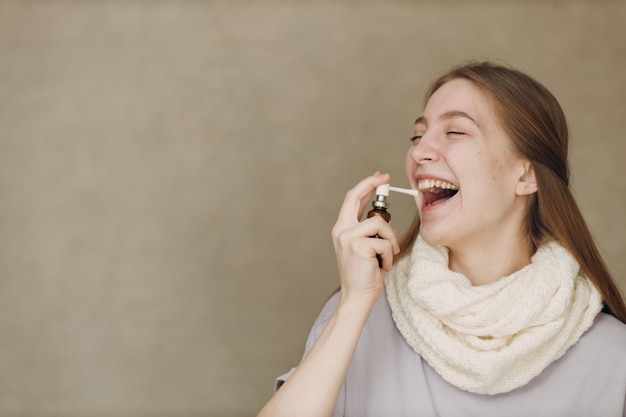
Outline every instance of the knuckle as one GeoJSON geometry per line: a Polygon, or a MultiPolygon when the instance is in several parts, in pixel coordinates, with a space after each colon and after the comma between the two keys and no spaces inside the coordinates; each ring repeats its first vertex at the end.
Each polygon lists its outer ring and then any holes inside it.
{"type": "Polygon", "coordinates": [[[345,230],[337,230],[333,229],[333,233],[332,231],[334,241],[337,244],[341,247],[345,247],[348,246],[349,241],[349,237],[346,232],[345,230]]]}
{"type": "Polygon", "coordinates": [[[354,198],[355,190],[353,189],[349,189],[351,190],[347,191],[344,197],[344,201],[348,201],[353,199],[354,198]]]}

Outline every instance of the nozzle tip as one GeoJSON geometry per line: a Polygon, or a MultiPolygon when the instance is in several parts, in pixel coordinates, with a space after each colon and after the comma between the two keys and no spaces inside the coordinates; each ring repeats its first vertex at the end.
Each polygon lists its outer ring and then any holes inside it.
{"type": "Polygon", "coordinates": [[[385,184],[377,187],[375,193],[376,195],[380,195],[389,196],[389,189],[390,185],[389,184],[385,184]]]}

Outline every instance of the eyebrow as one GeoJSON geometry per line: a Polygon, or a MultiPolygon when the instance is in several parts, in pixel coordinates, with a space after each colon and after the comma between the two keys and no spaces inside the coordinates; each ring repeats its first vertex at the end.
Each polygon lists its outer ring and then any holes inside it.
{"type": "MultiPolygon", "coordinates": [[[[444,113],[437,118],[440,120],[447,120],[457,118],[467,118],[472,122],[478,127],[480,127],[479,123],[473,118],[465,112],[456,110],[452,110],[444,113]]],[[[427,120],[424,116],[420,116],[415,120],[415,124],[422,123],[427,125],[427,120]]]]}

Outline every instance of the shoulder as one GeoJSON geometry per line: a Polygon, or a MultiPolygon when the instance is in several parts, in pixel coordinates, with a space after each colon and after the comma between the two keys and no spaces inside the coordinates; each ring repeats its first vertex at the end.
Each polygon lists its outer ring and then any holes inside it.
{"type": "Polygon", "coordinates": [[[589,335],[593,335],[593,337],[600,337],[605,338],[608,343],[615,342],[621,344],[626,343],[626,325],[610,314],[603,313],[599,313],[594,323],[587,333],[589,335]]]}
{"type": "Polygon", "coordinates": [[[580,339],[578,345],[586,349],[590,354],[597,355],[601,355],[608,359],[611,359],[623,363],[626,367],[626,325],[613,316],[605,313],[600,313],[591,327],[580,339]]]}

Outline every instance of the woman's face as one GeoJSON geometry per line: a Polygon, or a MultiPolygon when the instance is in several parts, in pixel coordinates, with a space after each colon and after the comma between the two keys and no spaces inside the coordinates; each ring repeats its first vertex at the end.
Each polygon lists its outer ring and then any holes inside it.
{"type": "Polygon", "coordinates": [[[468,245],[490,245],[504,243],[503,239],[520,239],[526,208],[526,195],[532,191],[525,182],[530,164],[513,152],[511,141],[497,122],[492,106],[480,90],[467,80],[454,79],[438,89],[429,100],[423,114],[416,120],[414,141],[407,154],[406,169],[410,185],[421,192],[415,197],[421,220],[420,233],[425,240],[434,245],[444,245],[452,250],[462,249],[468,245]]]}

